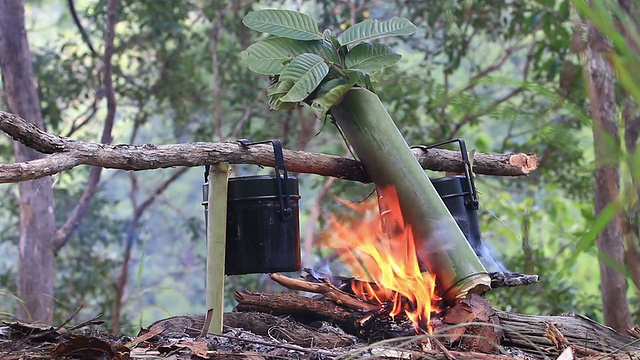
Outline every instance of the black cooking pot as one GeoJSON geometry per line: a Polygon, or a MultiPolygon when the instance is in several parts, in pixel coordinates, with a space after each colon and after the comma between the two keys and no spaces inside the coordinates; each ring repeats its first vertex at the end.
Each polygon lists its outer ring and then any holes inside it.
{"type": "MultiPolygon", "coordinates": [[[[296,271],[301,267],[298,202],[300,198],[297,178],[288,175],[284,162],[281,141],[276,139],[254,143],[244,139],[239,141],[242,146],[246,147],[256,144],[269,143],[273,144],[275,159],[275,174],[269,175],[234,177],[228,180],[225,262],[225,275],[296,271]]],[[[203,204],[205,208],[205,219],[207,218],[208,204],[208,169],[206,169],[203,190],[203,204]]]]}
{"type": "Polygon", "coordinates": [[[444,145],[457,142],[459,146],[461,155],[461,160],[464,171],[464,175],[459,175],[449,176],[437,179],[431,179],[432,183],[469,243],[475,251],[477,255],[481,256],[483,246],[477,212],[479,207],[479,202],[472,173],[471,164],[468,155],[465,141],[462,139],[455,139],[428,146],[420,145],[412,148],[420,148],[424,151],[444,145]]]}
{"type": "Polygon", "coordinates": [[[477,212],[478,208],[478,202],[474,200],[473,196],[472,185],[466,175],[456,175],[432,180],[431,181],[446,206],[475,252],[479,255],[481,247],[481,235],[477,212]]]}
{"type": "Polygon", "coordinates": [[[246,176],[229,179],[227,217],[225,274],[230,275],[277,272],[296,271],[301,268],[298,200],[300,199],[297,178],[288,176],[286,181],[273,175],[265,176],[246,176]],[[283,194],[279,189],[279,181],[288,194],[283,194]]]}

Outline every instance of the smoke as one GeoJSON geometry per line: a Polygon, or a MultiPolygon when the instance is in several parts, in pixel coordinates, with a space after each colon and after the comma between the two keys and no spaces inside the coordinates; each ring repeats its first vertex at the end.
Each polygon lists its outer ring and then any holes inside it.
{"type": "Polygon", "coordinates": [[[325,258],[320,258],[317,263],[310,267],[305,267],[304,270],[312,276],[316,278],[326,278],[331,280],[333,277],[333,272],[330,266],[329,260],[325,258]]]}
{"type": "MultiPolygon", "coordinates": [[[[502,254],[493,247],[482,235],[476,211],[468,211],[451,214],[456,225],[460,229],[485,268],[490,273],[495,272],[510,273],[502,261],[502,254]]],[[[441,240],[451,238],[451,219],[445,219],[432,220],[433,225],[426,237],[427,241],[417,245],[420,255],[427,255],[424,253],[438,253],[452,250],[452,243],[447,241],[441,240]],[[441,239],[437,242],[433,239],[441,239]]]]}
{"type": "Polygon", "coordinates": [[[502,255],[489,244],[485,241],[481,241],[479,245],[474,249],[479,257],[481,262],[489,273],[496,272],[501,272],[506,273],[510,272],[506,267],[502,261],[502,255]]]}
{"type": "MultiPolygon", "coordinates": [[[[420,258],[428,258],[429,254],[453,251],[453,243],[441,240],[452,237],[449,219],[439,219],[435,224],[430,231],[425,240],[419,240],[421,236],[416,234],[417,238],[416,242],[418,254],[420,258]],[[434,239],[440,239],[438,242],[434,239]]],[[[510,273],[502,261],[503,255],[497,250],[485,239],[484,240],[479,230],[466,232],[465,236],[470,235],[471,239],[467,238],[467,240],[485,268],[489,273],[496,272],[510,273]]],[[[462,225],[467,228],[468,219],[459,216],[455,219],[458,226],[462,225]]],[[[421,264],[422,268],[424,269],[424,264],[421,264]]]]}

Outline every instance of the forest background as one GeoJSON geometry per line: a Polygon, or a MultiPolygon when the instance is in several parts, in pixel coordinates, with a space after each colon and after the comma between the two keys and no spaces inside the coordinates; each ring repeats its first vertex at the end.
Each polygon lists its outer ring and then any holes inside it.
{"type": "MultiPolygon", "coordinates": [[[[493,307],[535,315],[575,311],[621,329],[640,320],[638,249],[638,152],[636,148],[640,122],[636,76],[628,71],[639,64],[636,2],[591,2],[542,0],[448,1],[284,1],[70,0],[66,2],[34,0],[23,5],[37,93],[36,111],[46,131],[84,141],[134,144],[281,138],[286,148],[347,156],[348,148],[329,119],[316,119],[308,107],[271,113],[266,97],[267,80],[249,71],[241,62],[239,53],[260,36],[242,25],[241,18],[251,10],[271,7],[298,10],[320,19],[320,27],[336,31],[367,18],[385,20],[393,16],[406,16],[418,26],[418,33],[391,44],[404,56],[397,66],[379,75],[377,91],[410,145],[429,144],[459,137],[478,152],[536,152],[540,168],[527,177],[504,178],[477,176],[481,205],[479,213],[484,239],[509,270],[541,275],[541,283],[521,289],[501,289],[490,292],[493,307]]],[[[182,168],[135,172],[80,167],[49,178],[55,223],[48,235],[52,264],[53,308],[30,312],[21,288],[41,269],[19,267],[21,188],[16,184],[0,184],[0,318],[27,317],[58,323],[82,306],[74,321],[82,321],[102,313],[114,332],[126,332],[171,315],[204,311],[204,218],[202,204],[203,168],[182,168]]],[[[318,246],[318,238],[326,228],[328,217],[348,213],[349,209],[335,199],[362,202],[374,189],[369,185],[299,173],[303,266],[328,267],[344,276],[340,263],[327,263],[332,250],[318,246]]],[[[264,274],[228,277],[226,290],[279,290],[264,274]]],[[[4,85],[0,93],[0,108],[11,110],[7,62],[1,62],[4,85]]],[[[14,144],[6,136],[0,139],[0,162],[15,161],[14,144]]],[[[232,177],[270,172],[253,166],[234,166],[232,177]]],[[[15,16],[23,4],[0,0],[3,16],[15,16]]]]}

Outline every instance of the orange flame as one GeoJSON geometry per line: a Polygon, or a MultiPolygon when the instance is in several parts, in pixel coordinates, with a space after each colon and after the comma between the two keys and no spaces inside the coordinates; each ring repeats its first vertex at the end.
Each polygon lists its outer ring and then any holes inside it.
{"type": "Polygon", "coordinates": [[[328,239],[328,245],[337,251],[342,261],[352,269],[354,275],[364,281],[353,282],[352,290],[358,296],[367,301],[382,304],[391,304],[390,316],[394,317],[404,314],[412,321],[417,332],[426,325],[431,333],[430,320],[431,311],[437,311],[435,304],[440,299],[435,293],[435,277],[427,273],[421,273],[415,247],[415,241],[409,225],[405,224],[395,189],[391,186],[378,190],[378,212],[372,202],[357,205],[344,203],[365,216],[361,219],[345,224],[338,222],[334,217],[331,221],[331,233],[328,239]]]}

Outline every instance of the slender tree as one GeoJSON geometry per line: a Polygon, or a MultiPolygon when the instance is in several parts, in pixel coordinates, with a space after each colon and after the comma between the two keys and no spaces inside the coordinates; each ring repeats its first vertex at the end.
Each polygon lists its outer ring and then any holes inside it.
{"type": "MultiPolygon", "coordinates": [[[[605,36],[593,26],[589,24],[588,33],[588,40],[585,59],[588,76],[588,90],[593,121],[593,128],[596,166],[595,173],[595,206],[596,216],[600,216],[610,204],[618,199],[619,193],[620,174],[616,155],[612,156],[610,140],[617,144],[620,138],[617,121],[617,105],[614,72],[606,54],[612,50],[605,36]]],[[[604,320],[606,324],[620,331],[625,331],[632,323],[628,302],[626,295],[627,289],[625,276],[609,265],[608,259],[600,258],[599,262],[601,278],[600,285],[602,295],[604,320]]],[[[624,257],[620,215],[616,215],[601,232],[597,239],[597,245],[600,251],[606,257],[622,265],[624,257]]]]}
{"type": "MultiPolygon", "coordinates": [[[[55,232],[53,186],[52,177],[45,177],[41,179],[19,183],[20,197],[19,210],[20,214],[19,265],[18,296],[22,302],[18,309],[17,316],[21,319],[51,323],[53,318],[53,293],[55,273],[54,254],[52,240],[55,232]]],[[[9,110],[20,115],[40,128],[44,127],[36,88],[31,56],[26,31],[24,17],[24,0],[0,0],[0,65],[5,95],[9,110]]],[[[19,143],[14,141],[14,150],[16,161],[21,162],[41,158],[42,154],[19,143]]]]}

